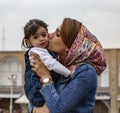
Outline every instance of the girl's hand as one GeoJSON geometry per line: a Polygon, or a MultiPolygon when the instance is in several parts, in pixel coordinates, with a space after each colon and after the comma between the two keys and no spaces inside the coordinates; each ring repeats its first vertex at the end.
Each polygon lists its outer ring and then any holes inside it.
{"type": "Polygon", "coordinates": [[[76,68],[76,65],[72,65],[67,68],[71,71],[72,74],[75,70],[76,68]]]}
{"type": "Polygon", "coordinates": [[[50,72],[49,71],[46,66],[42,63],[38,55],[34,54],[31,55],[32,59],[31,61],[33,62],[30,62],[31,67],[32,65],[32,69],[35,73],[36,72],[37,75],[42,79],[47,78],[51,78],[50,72]]]}

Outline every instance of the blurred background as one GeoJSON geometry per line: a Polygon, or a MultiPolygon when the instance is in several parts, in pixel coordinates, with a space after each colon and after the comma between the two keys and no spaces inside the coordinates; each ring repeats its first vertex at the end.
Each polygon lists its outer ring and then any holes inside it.
{"type": "Polygon", "coordinates": [[[0,113],[27,113],[27,105],[28,101],[24,93],[23,84],[24,86],[24,55],[25,51],[21,49],[21,43],[23,36],[23,28],[28,21],[33,18],[40,19],[46,22],[49,26],[49,32],[53,32],[56,28],[56,27],[60,25],[62,21],[65,17],[68,17],[76,19],[82,22],[100,41],[104,47],[107,59],[107,68],[102,75],[103,76],[98,77],[98,88],[96,96],[96,103],[94,113],[120,113],[120,55],[120,15],[120,0],[98,0],[100,1],[94,0],[0,0],[0,113]]]}

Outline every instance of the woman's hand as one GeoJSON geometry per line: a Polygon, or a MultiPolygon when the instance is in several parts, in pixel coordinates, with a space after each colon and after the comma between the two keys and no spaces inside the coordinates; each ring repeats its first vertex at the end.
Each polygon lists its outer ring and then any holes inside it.
{"type": "Polygon", "coordinates": [[[46,104],[45,104],[41,107],[36,107],[33,109],[33,113],[49,113],[49,110],[46,104]]]}
{"type": "Polygon", "coordinates": [[[49,71],[46,67],[41,61],[38,55],[34,54],[31,55],[32,58],[32,62],[30,62],[31,67],[32,65],[32,69],[35,73],[36,72],[37,75],[42,79],[47,78],[51,78],[50,72],[49,71]]]}

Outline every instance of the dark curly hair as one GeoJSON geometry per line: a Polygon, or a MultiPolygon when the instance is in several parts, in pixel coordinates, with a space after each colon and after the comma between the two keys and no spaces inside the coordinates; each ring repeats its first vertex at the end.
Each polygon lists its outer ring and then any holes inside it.
{"type": "Polygon", "coordinates": [[[43,21],[38,19],[33,19],[29,20],[29,22],[25,25],[24,30],[24,37],[22,41],[22,47],[27,48],[29,48],[29,46],[26,42],[25,39],[28,39],[30,36],[35,34],[40,27],[46,28],[45,29],[48,33],[48,27],[47,29],[48,25],[43,21]]]}

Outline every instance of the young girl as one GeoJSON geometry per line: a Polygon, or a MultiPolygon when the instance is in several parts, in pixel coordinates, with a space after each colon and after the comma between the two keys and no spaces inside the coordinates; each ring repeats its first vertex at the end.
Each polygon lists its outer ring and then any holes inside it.
{"type": "MultiPolygon", "coordinates": [[[[40,84],[41,86],[40,80],[37,76],[33,76],[34,74],[32,73],[34,73],[30,68],[29,63],[26,59],[29,58],[29,60],[32,60],[31,55],[31,54],[35,53],[35,54],[39,55],[39,56],[41,60],[45,65],[48,69],[48,70],[52,70],[57,73],[65,76],[66,77],[70,76],[71,75],[71,71],[69,70],[54,58],[56,55],[53,53],[48,51],[46,48],[48,44],[48,31],[47,27],[48,25],[42,21],[37,19],[32,19],[25,25],[24,30],[24,35],[25,35],[22,41],[22,46],[26,48],[28,48],[28,50],[25,55],[25,60],[26,60],[25,65],[26,63],[25,78],[25,83],[24,87],[26,95],[30,102],[34,104],[32,105],[38,106],[42,106],[44,103],[44,101],[39,91],[40,89],[40,84]],[[32,71],[27,71],[29,69],[32,71]],[[27,82],[27,86],[26,84],[27,82]]],[[[34,62],[33,60],[32,62],[34,62]]],[[[47,82],[47,79],[46,80],[47,82]]]]}

